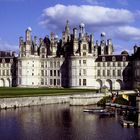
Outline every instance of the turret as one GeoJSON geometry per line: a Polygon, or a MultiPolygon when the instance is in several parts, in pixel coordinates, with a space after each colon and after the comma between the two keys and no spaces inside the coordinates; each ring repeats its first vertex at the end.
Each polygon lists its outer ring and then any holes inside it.
{"type": "Polygon", "coordinates": [[[31,49],[32,45],[31,47],[32,43],[32,39],[31,34],[32,30],[29,26],[26,31],[26,36],[25,34],[26,38],[25,36],[26,40],[26,55],[28,58],[30,54],[31,56],[31,49]]]}
{"type": "Polygon", "coordinates": [[[78,43],[77,32],[77,28],[74,28],[73,31],[73,54],[75,55],[77,53],[78,47],[78,43]]]}
{"type": "Polygon", "coordinates": [[[94,37],[92,33],[90,36],[90,49],[91,47],[90,53],[92,53],[93,55],[94,51],[94,37]]]}
{"type": "Polygon", "coordinates": [[[67,19],[65,29],[65,33],[68,35],[70,35],[70,30],[69,25],[69,21],[67,19]]]}
{"type": "Polygon", "coordinates": [[[65,29],[62,33],[62,45],[63,45],[67,42],[69,42],[71,38],[70,37],[70,32],[69,21],[67,19],[65,29]]]}
{"type": "Polygon", "coordinates": [[[104,55],[105,53],[105,46],[106,48],[105,39],[105,33],[103,31],[101,34],[101,44],[100,42],[101,48],[101,55],[104,55]]]}
{"type": "Polygon", "coordinates": [[[46,58],[46,48],[44,42],[42,38],[39,39],[40,44],[39,42],[40,46],[40,57],[42,58],[46,58]]]}
{"type": "Polygon", "coordinates": [[[32,30],[31,27],[28,27],[26,31],[26,43],[31,43],[32,39],[31,34],[32,30]]]}
{"type": "Polygon", "coordinates": [[[134,47],[134,55],[137,51],[138,47],[136,44],[134,47]]]}
{"type": "Polygon", "coordinates": [[[19,54],[20,57],[25,56],[25,47],[23,37],[20,37],[19,40],[19,44],[20,52],[20,56],[19,54]]]}
{"type": "Polygon", "coordinates": [[[98,40],[96,40],[96,43],[94,49],[94,56],[98,56],[99,54],[100,48],[99,47],[98,40]]]}
{"type": "Polygon", "coordinates": [[[55,56],[56,56],[58,43],[58,35],[55,35],[54,38],[54,42],[52,48],[52,55],[55,56]]]}
{"type": "Polygon", "coordinates": [[[79,37],[81,39],[83,39],[85,34],[85,24],[82,22],[79,26],[80,30],[79,37]]]}
{"type": "Polygon", "coordinates": [[[34,55],[35,55],[39,54],[37,52],[38,48],[37,43],[37,36],[34,36],[34,55]]]}
{"type": "Polygon", "coordinates": [[[113,47],[112,40],[110,39],[107,40],[107,45],[108,49],[106,50],[108,50],[107,54],[110,55],[114,54],[113,53],[113,47]]]}
{"type": "Polygon", "coordinates": [[[77,40],[77,28],[73,28],[73,36],[74,40],[77,40]]]}

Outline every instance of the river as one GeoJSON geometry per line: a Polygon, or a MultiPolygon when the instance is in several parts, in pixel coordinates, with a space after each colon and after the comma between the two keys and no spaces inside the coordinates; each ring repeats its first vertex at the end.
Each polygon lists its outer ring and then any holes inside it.
{"type": "Polygon", "coordinates": [[[113,118],[100,118],[99,116],[83,112],[83,107],[70,106],[67,104],[54,104],[52,105],[37,106],[27,107],[23,107],[15,109],[1,110],[0,113],[0,140],[139,140],[140,138],[140,129],[138,128],[123,128],[118,121],[118,120],[117,116],[113,118]]]}

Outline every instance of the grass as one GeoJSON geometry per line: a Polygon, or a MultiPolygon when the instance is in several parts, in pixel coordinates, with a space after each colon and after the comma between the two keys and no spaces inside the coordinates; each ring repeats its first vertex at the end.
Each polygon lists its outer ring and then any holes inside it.
{"type": "Polygon", "coordinates": [[[11,87],[9,88],[0,88],[0,98],[4,98],[19,97],[26,97],[39,96],[43,96],[50,95],[48,96],[64,95],[70,95],[78,93],[92,92],[96,92],[98,90],[92,89],[77,89],[61,88],[23,88],[15,87],[11,87]]]}

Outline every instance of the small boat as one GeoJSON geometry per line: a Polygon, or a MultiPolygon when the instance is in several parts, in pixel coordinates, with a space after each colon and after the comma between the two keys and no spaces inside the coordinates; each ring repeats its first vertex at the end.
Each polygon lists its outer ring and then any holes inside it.
{"type": "Polygon", "coordinates": [[[100,117],[114,117],[115,116],[115,112],[103,112],[99,113],[100,117]]]}
{"type": "Polygon", "coordinates": [[[83,112],[96,113],[106,112],[106,110],[102,109],[84,109],[83,112]]]}

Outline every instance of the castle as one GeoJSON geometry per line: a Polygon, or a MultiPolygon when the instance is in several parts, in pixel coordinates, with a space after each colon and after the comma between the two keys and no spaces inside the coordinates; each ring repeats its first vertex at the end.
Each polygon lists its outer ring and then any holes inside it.
{"type": "Polygon", "coordinates": [[[137,88],[140,86],[140,48],[135,45],[134,48],[134,53],[130,56],[128,52],[124,51],[119,55],[114,55],[113,43],[112,43],[111,39],[106,40],[106,36],[105,33],[101,33],[101,38],[100,42],[97,41],[95,42],[93,34],[87,34],[85,30],[85,24],[83,23],[79,24],[79,29],[73,27],[73,33],[70,32],[69,22],[67,20],[64,31],[62,33],[62,39],[58,39],[58,36],[53,33],[50,34],[50,37],[48,36],[39,39],[35,36],[33,39],[31,34],[32,32],[31,28],[27,28],[25,36],[25,40],[20,36],[19,43],[19,55],[17,58],[14,53],[8,52],[0,52],[0,86],[36,87],[58,87],[81,88],[92,88],[99,89],[103,87],[107,87],[112,90],[128,89],[137,88]]]}

